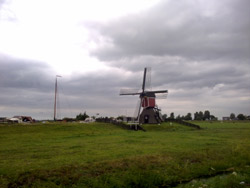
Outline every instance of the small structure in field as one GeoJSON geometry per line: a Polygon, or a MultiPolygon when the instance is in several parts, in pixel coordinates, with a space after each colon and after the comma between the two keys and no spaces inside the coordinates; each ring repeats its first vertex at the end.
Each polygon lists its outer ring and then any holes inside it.
{"type": "Polygon", "coordinates": [[[89,117],[84,120],[82,121],[78,121],[81,123],[89,123],[97,121],[93,118],[89,117]]]}
{"type": "Polygon", "coordinates": [[[11,122],[18,123],[32,123],[33,121],[32,117],[28,116],[15,116],[9,119],[11,122]]]}
{"type": "Polygon", "coordinates": [[[158,124],[162,122],[163,120],[161,113],[161,111],[156,104],[156,98],[159,98],[159,94],[161,97],[168,94],[168,90],[151,90],[151,77],[150,73],[149,68],[145,68],[144,71],[143,78],[142,89],[141,91],[128,89],[129,90],[123,89],[121,90],[120,95],[139,95],[139,99],[138,104],[135,115],[135,118],[139,124],[147,123],[152,124],[158,124]],[[143,108],[142,112],[141,113],[141,108],[143,108]]]}
{"type": "Polygon", "coordinates": [[[85,119],[85,122],[95,122],[95,119],[90,117],[89,117],[85,119]]]}
{"type": "Polygon", "coordinates": [[[230,119],[230,117],[222,117],[222,120],[225,121],[229,121],[230,119]]]}
{"type": "Polygon", "coordinates": [[[0,123],[7,123],[8,122],[8,118],[6,117],[0,117],[0,123]]]}

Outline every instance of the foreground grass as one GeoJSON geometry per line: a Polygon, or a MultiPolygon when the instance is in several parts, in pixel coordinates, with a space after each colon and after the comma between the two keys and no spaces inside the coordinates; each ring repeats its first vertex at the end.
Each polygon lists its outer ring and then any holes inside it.
{"type": "Polygon", "coordinates": [[[148,132],[125,130],[113,125],[101,123],[85,124],[70,123],[66,124],[55,124],[51,123],[45,124],[0,126],[0,187],[172,187],[177,185],[187,187],[201,187],[201,185],[212,185],[216,183],[217,187],[226,187],[247,186],[250,182],[250,122],[229,122],[225,123],[217,122],[194,122],[204,129],[199,130],[175,124],[166,123],[162,125],[142,125],[148,132]],[[219,177],[224,181],[218,181],[219,177]]]}

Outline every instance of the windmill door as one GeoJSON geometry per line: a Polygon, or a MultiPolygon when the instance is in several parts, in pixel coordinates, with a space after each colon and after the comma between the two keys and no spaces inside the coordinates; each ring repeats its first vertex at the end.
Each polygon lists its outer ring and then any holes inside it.
{"type": "Polygon", "coordinates": [[[145,115],[144,118],[144,123],[149,123],[149,115],[145,115]]]}

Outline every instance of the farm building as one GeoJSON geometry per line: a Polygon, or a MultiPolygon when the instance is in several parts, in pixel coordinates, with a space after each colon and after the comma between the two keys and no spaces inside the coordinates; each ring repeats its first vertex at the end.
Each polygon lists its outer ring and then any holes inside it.
{"type": "Polygon", "coordinates": [[[0,123],[4,123],[8,122],[8,121],[7,117],[0,117],[0,123]]]}
{"type": "Polygon", "coordinates": [[[32,117],[28,116],[15,116],[9,119],[9,120],[16,123],[29,123],[33,122],[33,121],[32,117]]]}
{"type": "Polygon", "coordinates": [[[226,121],[230,120],[230,117],[222,117],[222,120],[225,121],[226,121]]]}

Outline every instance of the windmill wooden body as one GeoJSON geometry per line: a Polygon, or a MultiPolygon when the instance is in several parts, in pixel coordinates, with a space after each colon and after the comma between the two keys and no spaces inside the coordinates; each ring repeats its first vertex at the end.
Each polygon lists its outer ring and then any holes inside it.
{"type": "Polygon", "coordinates": [[[144,68],[143,80],[142,87],[142,91],[138,92],[136,92],[129,90],[121,90],[120,95],[139,95],[140,100],[139,101],[137,109],[137,115],[136,120],[139,121],[140,124],[147,123],[158,124],[162,122],[163,121],[160,110],[156,104],[156,95],[161,94],[167,94],[168,92],[168,90],[154,90],[156,91],[148,90],[146,87],[146,85],[150,85],[150,79],[146,79],[149,78],[150,78],[150,74],[148,73],[148,69],[150,68],[144,68]],[[142,112],[141,113],[141,108],[143,108],[142,112]]]}

